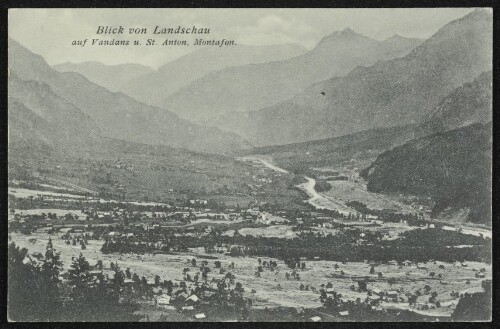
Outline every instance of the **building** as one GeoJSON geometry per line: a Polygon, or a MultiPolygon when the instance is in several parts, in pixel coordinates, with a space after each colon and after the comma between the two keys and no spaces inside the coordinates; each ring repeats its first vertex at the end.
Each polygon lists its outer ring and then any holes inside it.
{"type": "Polygon", "coordinates": [[[397,298],[398,294],[398,292],[394,290],[390,290],[392,291],[387,291],[386,296],[390,298],[397,298]]]}

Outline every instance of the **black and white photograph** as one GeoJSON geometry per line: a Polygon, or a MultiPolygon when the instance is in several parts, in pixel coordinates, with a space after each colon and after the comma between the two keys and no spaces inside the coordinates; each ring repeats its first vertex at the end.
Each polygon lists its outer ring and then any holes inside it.
{"type": "Polygon", "coordinates": [[[436,8],[9,8],[7,56],[7,170],[6,195],[7,321],[12,322],[488,322],[492,320],[493,296],[492,192],[493,158],[493,7],[440,7],[436,8]]]}

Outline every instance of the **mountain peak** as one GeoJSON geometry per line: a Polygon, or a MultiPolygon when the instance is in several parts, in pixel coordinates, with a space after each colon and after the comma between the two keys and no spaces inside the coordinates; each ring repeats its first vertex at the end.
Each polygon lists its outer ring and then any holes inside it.
{"type": "Polygon", "coordinates": [[[382,41],[382,42],[386,43],[403,42],[412,42],[410,41],[417,42],[422,42],[423,40],[416,38],[411,38],[403,36],[397,33],[395,33],[395,34],[388,38],[382,41]]]}
{"type": "Polygon", "coordinates": [[[335,31],[330,34],[323,37],[320,41],[317,46],[322,45],[326,43],[333,42],[340,40],[344,40],[359,39],[374,40],[366,36],[360,34],[356,32],[349,27],[348,27],[343,30],[339,31],[335,31]]]}
{"type": "Polygon", "coordinates": [[[342,32],[344,34],[356,34],[350,27],[346,27],[342,32]]]}
{"type": "Polygon", "coordinates": [[[395,33],[395,34],[385,40],[392,40],[403,39],[407,39],[403,37],[397,33],[395,33]]]}

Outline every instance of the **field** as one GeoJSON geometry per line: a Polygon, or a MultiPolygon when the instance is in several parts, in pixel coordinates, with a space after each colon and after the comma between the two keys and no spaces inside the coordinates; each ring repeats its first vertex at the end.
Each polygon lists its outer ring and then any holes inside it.
{"type": "MultiPolygon", "coordinates": [[[[468,262],[466,266],[437,262],[401,267],[397,265],[380,264],[375,267],[376,273],[383,272],[382,278],[370,273],[370,264],[351,262],[345,264],[322,261],[306,261],[306,270],[298,270],[300,281],[285,279],[285,273],[292,271],[282,261],[274,259],[278,265],[275,271],[265,270],[259,278],[255,276],[258,259],[254,257],[232,257],[225,255],[216,255],[217,259],[210,259],[209,264],[218,259],[222,263],[222,267],[236,276],[236,282],[241,282],[245,288],[246,295],[254,301],[254,308],[275,307],[279,306],[312,308],[321,306],[319,291],[321,284],[327,285],[330,281],[334,290],[342,294],[344,299],[354,300],[367,298],[366,292],[358,292],[350,289],[351,284],[357,286],[356,280],[368,277],[373,281],[368,284],[368,290],[379,289],[383,291],[395,290],[407,301],[395,303],[396,307],[409,308],[405,293],[419,290],[423,292],[426,285],[430,286],[432,291],[437,292],[442,305],[449,305],[426,312],[438,316],[450,316],[458,299],[449,295],[453,291],[462,293],[477,291],[481,291],[481,280],[474,276],[482,267],[486,269],[486,278],[491,278],[491,268],[482,263],[468,262]],[[432,272],[437,276],[441,273],[442,279],[432,278],[428,275],[432,272]],[[308,287],[307,291],[298,289],[301,284],[308,287]],[[232,261],[236,264],[234,270],[228,268],[232,261]],[[465,284],[466,280],[470,280],[470,284],[465,284]],[[394,281],[389,284],[389,278],[394,281]]],[[[213,258],[213,254],[207,255],[200,249],[191,249],[189,253],[169,255],[161,254],[156,255],[148,254],[143,255],[117,254],[105,255],[100,253],[101,241],[90,240],[86,250],[82,250],[77,246],[68,245],[56,236],[52,235],[54,247],[61,253],[65,268],[69,266],[71,259],[81,253],[93,264],[102,259],[106,268],[110,262],[117,262],[122,269],[129,268],[133,272],[145,277],[151,282],[155,275],[178,282],[183,280],[183,268],[190,267],[189,263],[192,258],[202,259],[207,256],[213,258]]],[[[43,253],[49,237],[47,233],[35,233],[30,236],[12,234],[12,239],[18,244],[29,249],[31,253],[39,252],[43,253]]],[[[212,271],[208,277],[222,278],[224,275],[212,271]]],[[[423,303],[430,296],[422,295],[418,301],[423,303]]],[[[392,305],[382,302],[381,307],[392,305]]],[[[193,275],[198,268],[192,268],[193,275]]]]}
{"type": "Polygon", "coordinates": [[[334,199],[345,204],[351,201],[358,201],[366,204],[369,209],[379,210],[388,209],[400,212],[411,211],[409,207],[387,196],[375,193],[369,192],[366,190],[366,186],[360,183],[348,181],[327,181],[333,187],[328,191],[322,193],[325,197],[334,199]]]}

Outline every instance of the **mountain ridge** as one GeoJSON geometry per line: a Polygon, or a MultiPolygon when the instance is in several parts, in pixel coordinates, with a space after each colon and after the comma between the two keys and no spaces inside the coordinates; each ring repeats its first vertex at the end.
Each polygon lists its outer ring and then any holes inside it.
{"type": "Polygon", "coordinates": [[[153,71],[153,69],[145,65],[133,63],[129,63],[109,65],[96,61],[88,61],[77,63],[67,62],[54,65],[51,67],[60,72],[74,72],[79,73],[86,77],[88,80],[113,92],[118,92],[125,83],[139,76],[153,71]]]}
{"type": "Polygon", "coordinates": [[[490,12],[474,12],[446,25],[427,40],[403,57],[381,61],[371,66],[357,66],[344,77],[329,79],[312,85],[303,92],[286,101],[258,111],[243,113],[233,113],[218,120],[216,126],[229,131],[238,131],[246,139],[256,146],[273,145],[334,137],[372,128],[401,125],[419,122],[432,111],[438,102],[452,90],[466,82],[470,81],[482,72],[491,70],[492,62],[492,17],[490,12]]]}
{"type": "Polygon", "coordinates": [[[143,104],[122,93],[114,93],[102,87],[91,82],[81,74],[72,72],[60,73],[51,68],[41,56],[33,53],[13,39],[9,39],[9,70],[23,80],[33,80],[43,82],[49,85],[56,94],[89,115],[98,125],[103,136],[148,144],[161,144],[208,153],[226,153],[232,151],[251,147],[251,145],[235,134],[221,131],[217,129],[202,127],[177,117],[173,112],[143,104]]]}
{"type": "Polygon", "coordinates": [[[208,47],[202,48],[165,64],[161,66],[155,71],[147,74],[130,80],[121,88],[121,91],[143,102],[158,106],[163,106],[162,102],[163,98],[194,81],[211,72],[234,66],[245,64],[259,63],[294,57],[307,51],[303,46],[287,43],[289,44],[261,46],[254,46],[240,45],[235,48],[218,48],[208,47]]]}
{"type": "Polygon", "coordinates": [[[176,113],[180,116],[198,122],[203,122],[209,125],[225,128],[223,124],[213,119],[224,114],[234,112],[248,112],[262,109],[288,99],[299,93],[313,83],[329,78],[346,75],[355,66],[372,64],[381,59],[398,57],[407,53],[422,40],[412,40],[401,45],[391,45],[359,34],[353,31],[343,30],[324,37],[315,48],[305,54],[284,60],[267,63],[242,65],[230,67],[209,73],[166,97],[160,105],[176,113]]]}

